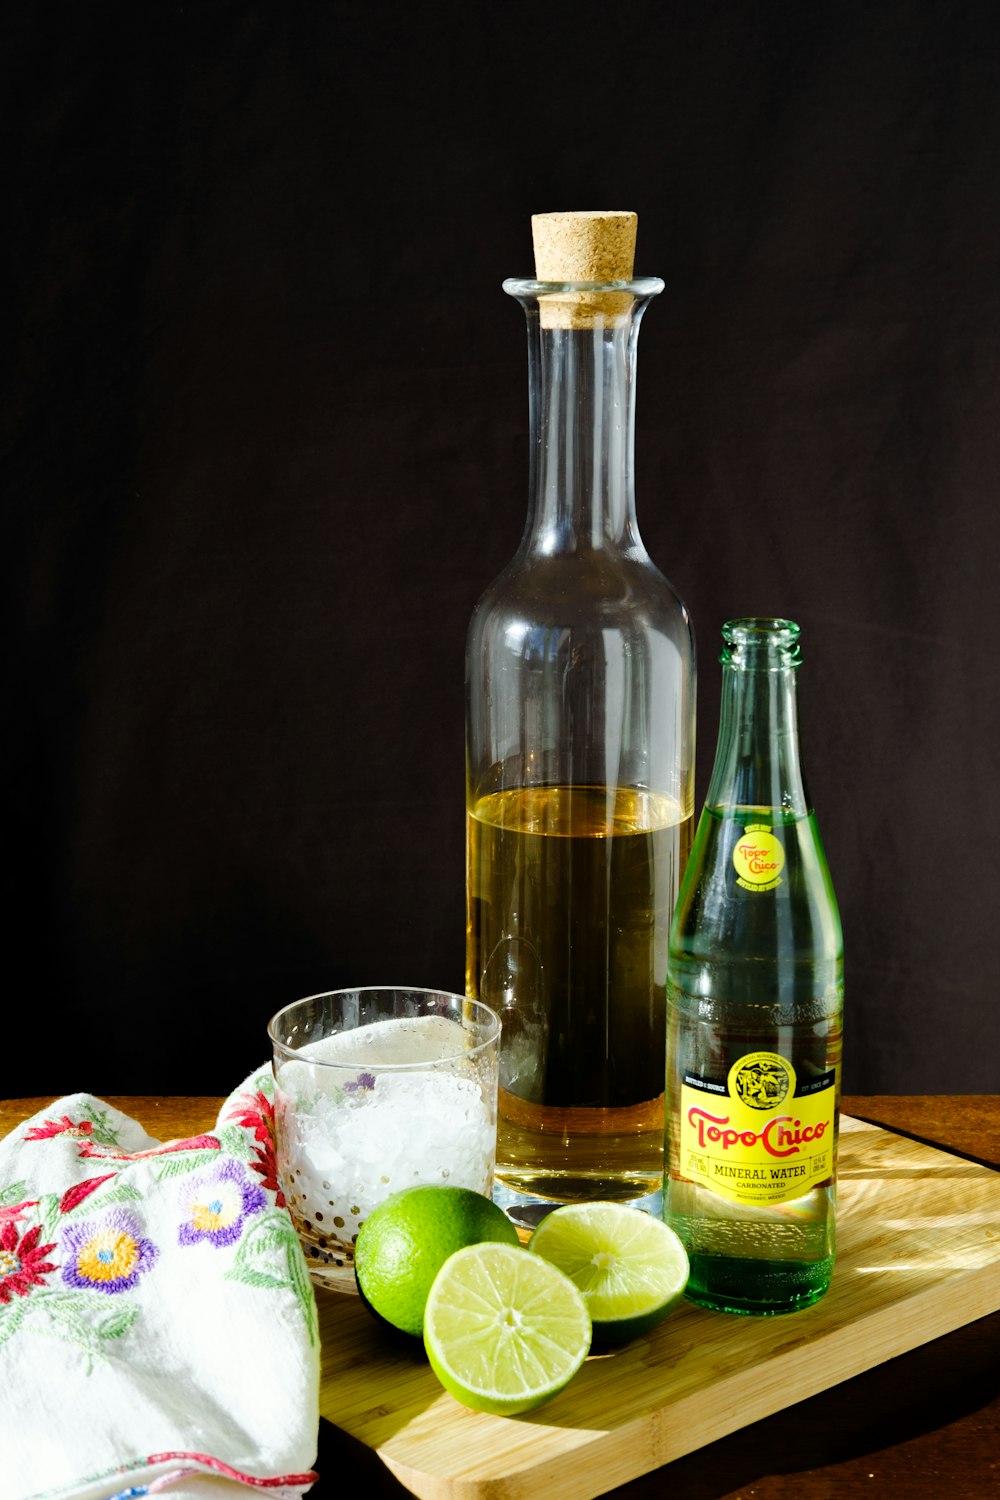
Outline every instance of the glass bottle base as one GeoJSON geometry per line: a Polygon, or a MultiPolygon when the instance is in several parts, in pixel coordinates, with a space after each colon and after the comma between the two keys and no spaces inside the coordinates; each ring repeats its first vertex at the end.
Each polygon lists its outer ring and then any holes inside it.
{"type": "Polygon", "coordinates": [[[594,1201],[612,1196],[625,1205],[639,1209],[656,1217],[662,1217],[662,1191],[656,1191],[635,1197],[623,1197],[619,1191],[613,1194],[598,1192],[578,1193],[562,1198],[555,1198],[518,1191],[497,1180],[493,1192],[493,1200],[507,1215],[517,1230],[522,1242],[526,1242],[534,1230],[546,1215],[568,1202],[594,1201]]]}
{"type": "Polygon", "coordinates": [[[703,1307],[731,1313],[762,1316],[780,1315],[800,1310],[818,1301],[829,1287],[834,1261],[832,1256],[813,1262],[797,1262],[717,1256],[694,1253],[690,1255],[690,1276],[685,1295],[691,1301],[703,1307]]]}

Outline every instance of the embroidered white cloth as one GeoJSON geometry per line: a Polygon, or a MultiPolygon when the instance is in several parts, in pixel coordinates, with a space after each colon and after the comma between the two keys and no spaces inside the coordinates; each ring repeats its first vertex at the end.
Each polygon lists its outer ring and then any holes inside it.
{"type": "Polygon", "coordinates": [[[174,1500],[258,1494],[297,1500],[313,1483],[318,1433],[319,1338],[313,1290],[275,1173],[272,1074],[261,1068],[227,1100],[211,1133],[164,1144],[149,1137],[140,1124],[87,1093],[65,1097],[13,1131],[0,1145],[0,1500],[106,1500],[163,1494],[174,1500]]]}

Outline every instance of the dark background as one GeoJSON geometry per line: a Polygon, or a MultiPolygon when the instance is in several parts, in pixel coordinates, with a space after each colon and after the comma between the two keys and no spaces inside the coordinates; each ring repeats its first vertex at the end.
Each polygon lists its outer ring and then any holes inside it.
{"type": "Polygon", "coordinates": [[[515,549],[525,517],[527,404],[523,317],[499,281],[531,272],[530,213],[578,206],[638,211],[637,271],[667,280],[642,325],[638,386],[636,499],[646,545],[691,608],[699,647],[699,807],[717,733],[719,626],[737,613],[782,613],[803,626],[802,750],[843,913],[847,954],[848,1092],[987,1092],[998,1088],[997,471],[1000,458],[1000,11],[990,3],[500,4],[257,3],[25,6],[6,15],[5,88],[10,324],[3,551],[8,605],[4,795],[7,1092],[226,1092],[267,1055],[266,1019],[294,997],[348,983],[405,982],[461,989],[464,971],[463,639],[475,600],[515,549]]]}

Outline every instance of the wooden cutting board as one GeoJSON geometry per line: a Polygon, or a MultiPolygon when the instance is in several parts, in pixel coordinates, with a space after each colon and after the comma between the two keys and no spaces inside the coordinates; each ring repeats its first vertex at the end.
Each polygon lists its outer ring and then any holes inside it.
{"type": "Polygon", "coordinates": [[[398,1480],[424,1500],[587,1500],[710,1442],[1000,1308],[1000,1173],[871,1125],[841,1118],[837,1267],[831,1289],[816,1306],[785,1317],[754,1319],[715,1313],[683,1304],[653,1334],[613,1354],[590,1358],[567,1389],[533,1416],[500,1419],[467,1411],[442,1390],[416,1343],[412,1350],[389,1340],[355,1296],[318,1293],[323,1345],[321,1411],[326,1418],[376,1451],[398,1480]]]}

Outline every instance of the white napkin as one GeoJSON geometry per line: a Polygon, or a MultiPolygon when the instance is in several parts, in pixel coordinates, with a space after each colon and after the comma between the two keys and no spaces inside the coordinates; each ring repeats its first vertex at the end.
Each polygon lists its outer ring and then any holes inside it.
{"type": "Polygon", "coordinates": [[[164,1493],[172,1500],[257,1494],[297,1500],[313,1483],[318,1431],[319,1340],[313,1287],[275,1175],[272,1080],[269,1067],[256,1072],[225,1102],[212,1133],[164,1144],[149,1137],[138,1123],[87,1093],[64,1097],[0,1141],[0,1500],[115,1500],[164,1493]]]}

